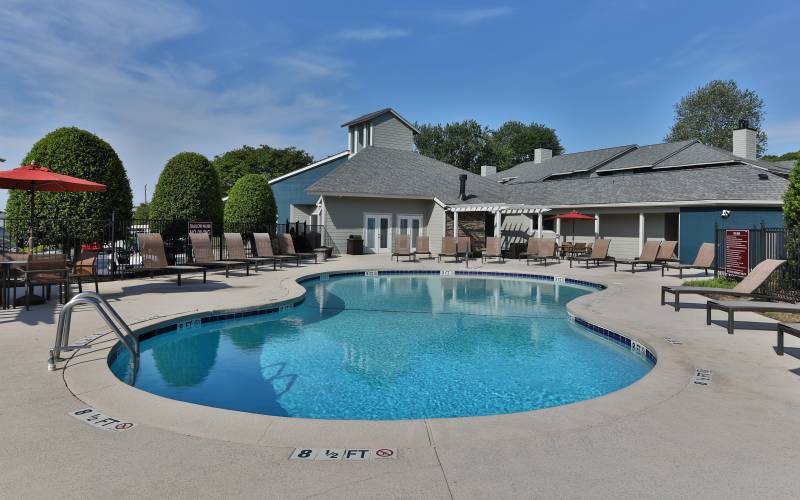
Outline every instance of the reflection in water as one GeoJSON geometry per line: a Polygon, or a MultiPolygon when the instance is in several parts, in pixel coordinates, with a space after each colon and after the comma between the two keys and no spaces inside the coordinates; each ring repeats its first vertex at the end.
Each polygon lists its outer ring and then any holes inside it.
{"type": "Polygon", "coordinates": [[[164,381],[174,387],[190,387],[198,385],[208,377],[216,361],[220,335],[215,333],[183,337],[177,341],[164,343],[152,351],[155,366],[164,381]]]}

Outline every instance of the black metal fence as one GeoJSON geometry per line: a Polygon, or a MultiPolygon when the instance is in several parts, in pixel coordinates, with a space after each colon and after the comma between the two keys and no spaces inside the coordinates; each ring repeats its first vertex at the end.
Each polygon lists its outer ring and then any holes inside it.
{"type": "MultiPolygon", "coordinates": [[[[800,231],[787,229],[782,227],[776,228],[767,227],[763,224],[748,229],[748,268],[751,269],[766,259],[778,259],[788,261],[772,275],[761,288],[759,292],[781,300],[796,302],[800,301],[800,231]]],[[[747,229],[745,228],[732,228],[716,227],[715,236],[715,262],[716,268],[715,275],[728,276],[726,248],[726,231],[732,229],[747,229]]]]}
{"type": "MultiPolygon", "coordinates": [[[[118,277],[125,271],[134,271],[143,265],[139,254],[137,233],[158,233],[162,235],[168,261],[172,264],[191,264],[191,246],[189,238],[189,220],[114,219],[33,219],[33,249],[35,253],[63,253],[73,260],[77,258],[81,251],[98,251],[96,273],[111,278],[118,277]]],[[[226,253],[223,232],[241,233],[247,255],[252,256],[256,254],[252,233],[270,233],[275,250],[278,254],[277,236],[285,233],[292,234],[296,251],[303,252],[322,247],[333,247],[332,240],[323,227],[299,222],[288,224],[242,223],[212,225],[212,247],[217,258],[226,258],[226,253]]],[[[28,252],[30,220],[10,219],[0,219],[0,253],[28,252]]]]}

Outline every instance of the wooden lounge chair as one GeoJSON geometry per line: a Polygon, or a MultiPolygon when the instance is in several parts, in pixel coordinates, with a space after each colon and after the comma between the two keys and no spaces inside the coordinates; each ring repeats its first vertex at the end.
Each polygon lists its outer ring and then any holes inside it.
{"type": "Polygon", "coordinates": [[[415,260],[415,254],[411,251],[410,236],[405,234],[396,234],[393,239],[393,245],[394,249],[390,257],[390,258],[396,258],[399,263],[399,256],[407,256],[409,261],[415,260]]]}
{"type": "Polygon", "coordinates": [[[97,251],[82,251],[77,261],[76,261],[70,274],[70,282],[77,282],[78,286],[79,292],[83,292],[82,283],[83,279],[90,279],[94,281],[95,288],[95,292],[99,294],[99,288],[98,277],[95,271],[94,267],[97,255],[97,251]]]}
{"type": "MultiPolygon", "coordinates": [[[[63,305],[69,298],[69,282],[70,270],[67,265],[66,256],[62,254],[28,254],[26,267],[18,269],[27,291],[25,298],[26,311],[30,309],[30,300],[35,286],[42,286],[42,295],[46,300],[50,298],[50,286],[56,284],[59,288],[59,300],[63,305]]],[[[16,302],[16,286],[14,292],[14,302],[16,302]]]]}
{"type": "Polygon", "coordinates": [[[463,256],[467,264],[471,256],[471,239],[469,236],[457,237],[457,245],[456,249],[458,256],[463,256]]]}
{"type": "Polygon", "coordinates": [[[247,257],[244,246],[243,240],[240,233],[224,233],[227,252],[227,258],[236,261],[246,261],[254,264],[255,271],[258,272],[258,265],[271,262],[273,265],[273,270],[275,270],[277,262],[275,258],[265,257],[247,257]]]}
{"type": "Polygon", "coordinates": [[[756,289],[762,285],[776,269],[785,263],[785,260],[780,260],[768,259],[763,261],[750,271],[750,273],[732,289],[689,286],[661,286],[661,305],[665,305],[665,293],[671,293],[675,296],[674,307],[675,311],[680,310],[680,295],[685,294],[707,294],[724,295],[732,297],[765,298],[766,297],[754,293],[756,289]]]}
{"type": "Polygon", "coordinates": [[[667,262],[662,264],[662,277],[666,269],[675,269],[679,270],[679,278],[683,279],[683,269],[700,269],[704,270],[706,277],[708,274],[708,270],[712,267],[715,257],[714,243],[703,243],[700,248],[693,263],[691,264],[683,264],[675,262],[667,262]]]}
{"type": "Polygon", "coordinates": [[[531,236],[528,240],[527,245],[526,252],[519,255],[519,257],[525,256],[526,260],[526,266],[531,260],[535,260],[538,258],[539,250],[539,245],[542,239],[531,236]]]}
{"type": "Polygon", "coordinates": [[[675,252],[677,247],[678,242],[665,240],[661,242],[656,257],[655,261],[658,263],[676,262],[677,260],[675,252]]]}
{"type": "Polygon", "coordinates": [[[283,268],[283,262],[288,261],[294,261],[299,268],[300,263],[300,257],[296,255],[291,256],[289,255],[275,255],[273,252],[272,242],[269,233],[255,233],[253,234],[258,257],[263,257],[275,259],[283,268]]]}
{"type": "Polygon", "coordinates": [[[542,239],[539,243],[538,249],[539,249],[538,255],[534,258],[528,257],[526,264],[532,260],[536,262],[543,262],[546,267],[548,259],[554,259],[559,262],[561,261],[555,239],[542,239]]]}
{"type": "Polygon", "coordinates": [[[149,272],[151,277],[157,271],[164,271],[177,274],[177,285],[181,287],[181,277],[183,273],[202,272],[203,276],[203,283],[206,283],[206,270],[204,267],[187,265],[169,265],[165,253],[163,240],[160,234],[156,233],[139,233],[137,236],[139,244],[139,249],[142,259],[143,269],[149,272]]]}
{"type": "Polygon", "coordinates": [[[570,259],[570,266],[571,268],[574,261],[586,263],[586,268],[589,269],[589,263],[594,262],[595,266],[599,266],[601,262],[610,260],[608,254],[611,240],[608,239],[598,240],[592,245],[591,253],[586,256],[580,256],[570,259]]]}
{"type": "Polygon", "coordinates": [[[457,240],[455,237],[447,236],[442,237],[442,245],[441,250],[438,254],[438,262],[441,262],[442,257],[454,257],[458,262],[457,244],[457,240]]]}
{"type": "Polygon", "coordinates": [[[778,323],[777,328],[777,354],[781,356],[784,355],[784,333],[800,338],[800,324],[796,323],[778,323]]]}
{"type": "Polygon", "coordinates": [[[487,259],[494,258],[498,259],[502,262],[504,262],[504,257],[502,253],[501,246],[501,242],[500,238],[492,237],[486,237],[486,248],[483,254],[482,258],[482,262],[485,263],[487,259]]]}
{"type": "Polygon", "coordinates": [[[656,258],[658,254],[660,243],[659,241],[646,241],[643,247],[640,256],[634,259],[622,259],[620,260],[614,259],[614,270],[616,273],[618,264],[631,265],[631,272],[635,273],[636,267],[640,265],[645,266],[650,269],[652,265],[656,263],[656,258]]]}
{"type": "Polygon", "coordinates": [[[791,313],[796,314],[800,313],[800,304],[794,304],[782,302],[754,301],[742,300],[709,300],[706,305],[706,324],[711,325],[711,311],[716,309],[727,313],[727,330],[728,334],[734,334],[734,316],[735,312],[768,312],[791,313]]]}
{"type": "Polygon", "coordinates": [[[425,235],[421,235],[417,237],[417,243],[416,248],[414,252],[415,258],[420,255],[424,254],[428,256],[428,258],[432,258],[432,254],[430,250],[430,241],[429,236],[425,235]]]}
{"type": "Polygon", "coordinates": [[[244,266],[246,270],[246,275],[249,275],[249,269],[250,263],[247,261],[223,260],[217,260],[214,255],[211,242],[211,237],[206,233],[189,233],[192,246],[193,262],[197,265],[209,268],[225,268],[225,277],[228,278],[230,273],[231,268],[244,266]]]}
{"type": "Polygon", "coordinates": [[[279,246],[283,254],[290,256],[298,256],[301,260],[306,259],[313,259],[316,265],[318,256],[316,252],[296,252],[291,234],[285,233],[278,236],[279,240],[279,246]]]}

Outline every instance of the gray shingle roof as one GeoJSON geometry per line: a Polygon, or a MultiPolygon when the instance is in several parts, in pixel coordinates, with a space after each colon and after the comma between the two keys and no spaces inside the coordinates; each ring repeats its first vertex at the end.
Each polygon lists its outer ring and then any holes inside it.
{"type": "Polygon", "coordinates": [[[317,194],[330,193],[399,196],[437,198],[446,203],[480,203],[501,201],[503,197],[502,186],[493,180],[466,171],[422,155],[417,152],[370,146],[353,156],[329,174],[307,188],[307,192],[317,194]],[[467,173],[466,191],[469,199],[463,202],[458,199],[459,191],[459,175],[467,173]]]}
{"type": "Polygon", "coordinates": [[[675,142],[656,144],[639,147],[600,167],[596,171],[598,174],[620,170],[651,167],[661,161],[665,161],[682,150],[697,142],[695,139],[675,142]]]}
{"type": "Polygon", "coordinates": [[[588,171],[609,161],[621,154],[636,147],[634,145],[629,145],[561,155],[553,157],[539,164],[532,162],[524,162],[494,175],[495,179],[500,179],[508,177],[517,177],[514,183],[539,181],[551,175],[571,172],[588,171]]]}
{"type": "Polygon", "coordinates": [[[353,125],[367,121],[382,115],[386,113],[390,113],[407,126],[416,134],[419,134],[419,130],[415,127],[406,119],[392,108],[385,108],[360,116],[341,125],[343,127],[353,125]]]}
{"type": "Polygon", "coordinates": [[[584,178],[572,178],[535,183],[505,186],[509,190],[506,197],[510,202],[553,206],[570,205],[597,205],[627,203],[723,200],[731,201],[740,200],[780,201],[789,183],[781,177],[768,172],[766,180],[760,180],[758,174],[765,174],[764,170],[748,165],[727,166],[662,170],[584,178]]]}
{"type": "Polygon", "coordinates": [[[701,143],[695,143],[690,146],[656,165],[654,168],[663,168],[679,166],[717,163],[735,161],[737,160],[733,154],[720,149],[708,146],[701,143]]]}

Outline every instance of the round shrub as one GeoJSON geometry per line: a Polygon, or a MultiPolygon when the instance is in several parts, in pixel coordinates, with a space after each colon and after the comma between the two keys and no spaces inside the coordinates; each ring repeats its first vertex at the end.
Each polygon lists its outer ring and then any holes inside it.
{"type": "Polygon", "coordinates": [[[249,174],[238,179],[230,191],[224,210],[225,224],[249,223],[266,224],[275,222],[277,210],[273,194],[268,182],[264,176],[259,174],[249,174]]]}
{"type": "Polygon", "coordinates": [[[206,157],[200,154],[191,152],[183,152],[176,155],[167,162],[159,177],[149,208],[149,219],[211,221],[217,226],[222,223],[223,203],[221,199],[218,175],[206,157]]]}
{"type": "MultiPolygon", "coordinates": [[[[58,242],[62,237],[74,236],[87,241],[101,238],[109,225],[103,219],[110,219],[114,210],[118,219],[130,219],[132,208],[132,194],[128,177],[122,162],[112,147],[98,136],[77,127],[56,129],[35,143],[24,159],[23,164],[35,162],[56,172],[104,184],[108,187],[105,192],[89,193],[58,193],[36,192],[35,216],[42,218],[67,219],[58,224],[44,223],[38,225],[36,235],[49,243],[58,242]]],[[[6,217],[13,220],[10,229],[13,237],[20,238],[27,234],[29,215],[29,193],[19,190],[11,190],[6,209],[6,217]]]]}

